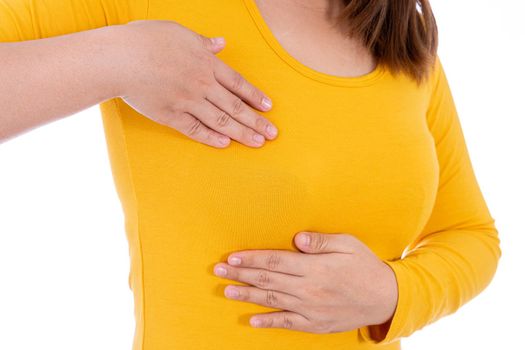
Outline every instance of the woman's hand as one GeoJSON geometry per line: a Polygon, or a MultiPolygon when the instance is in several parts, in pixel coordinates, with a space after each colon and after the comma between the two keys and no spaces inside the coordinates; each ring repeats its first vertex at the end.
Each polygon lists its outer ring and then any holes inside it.
{"type": "Polygon", "coordinates": [[[230,298],[285,310],[257,315],[251,318],[250,323],[255,327],[283,328],[314,333],[328,333],[348,331],[368,325],[383,324],[391,319],[397,306],[398,291],[396,278],[392,269],[382,261],[362,242],[353,236],[345,233],[326,234],[313,232],[309,232],[305,234],[311,238],[309,245],[302,241],[303,234],[299,233],[294,238],[296,246],[305,253],[286,250],[248,250],[232,253],[228,258],[228,263],[219,263],[214,267],[215,275],[253,285],[249,286],[230,285],[225,288],[225,295],[230,298]],[[238,297],[234,297],[234,291],[239,291],[238,297]],[[240,258],[238,265],[234,257],[240,258]],[[261,321],[260,325],[256,325],[256,320],[261,321]],[[221,267],[226,273],[221,275],[221,267]]]}
{"type": "Polygon", "coordinates": [[[224,43],[219,44],[173,21],[153,20],[137,20],[117,27],[115,43],[120,45],[122,67],[119,68],[119,97],[140,113],[156,122],[176,129],[187,136],[205,144],[222,148],[228,145],[231,138],[253,147],[259,147],[264,144],[265,137],[273,139],[278,131],[273,134],[269,128],[272,124],[245,104],[245,101],[255,108],[266,111],[272,107],[269,99],[265,102],[266,95],[246,81],[240,74],[229,67],[214,55],[224,49],[224,43]]]}

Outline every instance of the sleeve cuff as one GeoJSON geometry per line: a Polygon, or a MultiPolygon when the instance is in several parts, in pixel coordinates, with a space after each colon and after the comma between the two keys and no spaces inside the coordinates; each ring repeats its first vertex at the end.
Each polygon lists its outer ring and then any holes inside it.
{"type": "Polygon", "coordinates": [[[383,261],[391,267],[395,274],[398,288],[398,299],[396,309],[391,319],[383,324],[364,326],[358,329],[358,333],[365,342],[382,345],[394,342],[400,340],[403,334],[405,329],[407,310],[409,305],[408,286],[403,265],[400,259],[395,261],[383,261]]]}

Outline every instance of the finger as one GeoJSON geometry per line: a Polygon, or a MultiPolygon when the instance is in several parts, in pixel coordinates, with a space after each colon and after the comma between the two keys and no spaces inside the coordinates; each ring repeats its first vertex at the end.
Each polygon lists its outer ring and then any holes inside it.
{"type": "Polygon", "coordinates": [[[350,234],[344,233],[330,233],[308,232],[301,232],[295,235],[294,240],[297,247],[302,251],[309,253],[328,253],[332,252],[345,253],[355,253],[359,250],[364,248],[366,246],[358,238],[350,234]],[[306,241],[302,240],[303,234],[311,238],[306,241]]]}
{"type": "Polygon", "coordinates": [[[303,289],[303,284],[304,279],[302,277],[278,272],[269,271],[264,269],[246,268],[234,267],[224,263],[220,263],[215,266],[214,270],[218,276],[229,279],[246,283],[261,289],[272,290],[282,292],[299,297],[296,292],[303,289]],[[225,270],[220,270],[219,268],[223,268],[225,270]],[[223,275],[220,271],[224,271],[223,275]]]}
{"type": "Polygon", "coordinates": [[[189,104],[188,105],[187,110],[200,119],[207,126],[248,146],[259,147],[263,145],[265,140],[264,136],[259,134],[246,126],[240,123],[223,110],[218,108],[208,100],[204,99],[203,100],[189,104]],[[255,137],[260,137],[259,143],[255,137]]]}
{"type": "Polygon", "coordinates": [[[221,148],[225,147],[230,143],[229,138],[209,128],[191,114],[186,112],[184,112],[162,119],[161,124],[174,128],[185,135],[195,140],[208,145],[221,148]]]}
{"type": "Polygon", "coordinates": [[[241,98],[255,108],[264,111],[271,109],[272,103],[269,97],[250,83],[239,73],[230,67],[220,59],[216,59],[214,62],[214,74],[217,81],[233,93],[241,98]]]}
{"type": "Polygon", "coordinates": [[[303,276],[307,273],[309,266],[312,262],[311,256],[303,253],[286,250],[245,250],[243,251],[235,252],[228,257],[228,264],[241,267],[248,267],[261,269],[295,275],[299,276],[303,276]],[[237,264],[234,257],[239,258],[240,262],[237,264]]]}
{"type": "Polygon", "coordinates": [[[240,301],[248,302],[264,306],[280,309],[294,311],[299,311],[301,308],[301,300],[294,296],[284,293],[272,290],[262,290],[255,287],[234,285],[228,285],[225,289],[224,293],[226,297],[240,301]]]}
{"type": "Polygon", "coordinates": [[[224,111],[241,123],[251,128],[270,139],[274,139],[277,134],[277,128],[272,123],[249,107],[240,98],[233,94],[218,82],[209,91],[206,96],[207,99],[219,108],[224,111]]]}
{"type": "Polygon", "coordinates": [[[210,38],[208,37],[194,32],[201,41],[202,44],[205,49],[215,54],[222,50],[224,48],[225,44],[225,38],[223,37],[216,37],[210,38]]]}
{"type": "Polygon", "coordinates": [[[255,327],[260,328],[281,328],[290,330],[294,330],[307,332],[311,332],[312,328],[308,319],[302,315],[294,312],[286,311],[278,311],[276,312],[271,312],[263,314],[259,314],[255,316],[250,319],[250,324],[255,327]],[[261,323],[257,324],[258,320],[261,323]]]}

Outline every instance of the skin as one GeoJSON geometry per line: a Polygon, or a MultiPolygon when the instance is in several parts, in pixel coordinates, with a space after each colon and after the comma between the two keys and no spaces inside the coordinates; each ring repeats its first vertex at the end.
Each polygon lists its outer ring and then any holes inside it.
{"type": "Polygon", "coordinates": [[[266,139],[274,139],[277,135],[267,128],[275,125],[254,110],[267,111],[271,108],[271,98],[245,80],[241,75],[214,55],[225,47],[225,43],[217,45],[207,38],[173,21],[140,20],[121,25],[115,25],[48,38],[18,42],[0,43],[0,143],[37,127],[73,114],[93,105],[118,96],[144,116],[158,123],[175,129],[196,141],[218,148],[227,147],[232,139],[251,147],[261,147],[266,139]],[[270,106],[263,103],[265,97],[270,101],[270,106]],[[225,143],[220,142],[221,137],[225,139],[225,143]],[[254,139],[257,134],[261,139],[254,139]]]}
{"type": "MultiPolygon", "coordinates": [[[[231,253],[226,262],[220,262],[214,266],[214,273],[219,277],[245,283],[247,286],[229,285],[224,290],[225,297],[239,301],[253,303],[282,310],[253,316],[249,321],[253,327],[280,328],[315,333],[327,333],[348,331],[368,325],[387,324],[391,321],[397,306],[398,288],[394,271],[362,242],[350,233],[331,233],[309,232],[311,245],[303,244],[298,233],[294,236],[294,244],[301,252],[285,250],[248,250],[231,253]],[[236,264],[235,257],[241,261],[236,264]]],[[[371,55],[354,40],[347,37],[334,25],[329,12],[334,10],[329,1],[293,0],[257,0],[257,6],[274,35],[288,52],[304,64],[325,73],[341,76],[358,76],[374,70],[375,63],[371,55]]]]}
{"type": "Polygon", "coordinates": [[[303,64],[321,72],[337,76],[352,77],[364,75],[374,70],[376,65],[375,59],[361,42],[348,36],[342,27],[336,24],[334,18],[342,8],[341,1],[329,0],[255,0],[260,13],[276,38],[286,51],[303,64]]]}
{"type": "Polygon", "coordinates": [[[226,262],[220,262],[213,267],[216,276],[248,284],[247,286],[229,285],[225,288],[224,295],[229,299],[253,303],[283,310],[252,316],[249,322],[253,327],[280,328],[315,333],[329,333],[349,331],[363,326],[381,324],[390,321],[397,306],[398,291],[396,279],[393,270],[370,250],[367,246],[353,235],[345,233],[337,233],[329,234],[303,231],[294,236],[294,244],[301,252],[286,250],[247,250],[235,252],[229,255],[226,262]],[[303,233],[310,237],[310,245],[304,244],[301,238],[303,233]],[[257,319],[262,323],[257,326],[257,319]]]}

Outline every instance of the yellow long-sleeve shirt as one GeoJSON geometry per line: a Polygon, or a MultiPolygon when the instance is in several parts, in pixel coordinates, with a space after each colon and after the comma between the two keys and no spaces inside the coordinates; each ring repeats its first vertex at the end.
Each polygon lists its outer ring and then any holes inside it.
{"type": "Polygon", "coordinates": [[[118,98],[100,103],[115,186],[124,210],[131,261],[129,283],[134,295],[136,327],[133,350],[217,349],[400,349],[400,339],[454,311],[481,292],[491,281],[501,255],[497,230],[475,178],[451,92],[441,63],[438,59],[430,80],[419,88],[405,76],[393,76],[382,66],[365,76],[350,78],[333,76],[311,69],[287,53],[270,31],[252,0],[217,1],[213,0],[0,0],[0,41],[20,41],[53,36],[141,19],[174,20],[205,36],[225,36],[228,46],[216,55],[271,97],[275,107],[264,115],[279,127],[279,137],[256,149],[233,142],[226,150],[207,146],[141,115],[118,98]],[[302,230],[328,233],[345,232],[356,236],[394,269],[399,289],[399,301],[391,324],[368,326],[346,332],[318,334],[272,328],[252,328],[247,321],[251,315],[277,310],[250,303],[227,299],[222,291],[227,282],[213,274],[212,267],[232,252],[247,249],[295,249],[292,242],[294,234],[302,230]]]}

